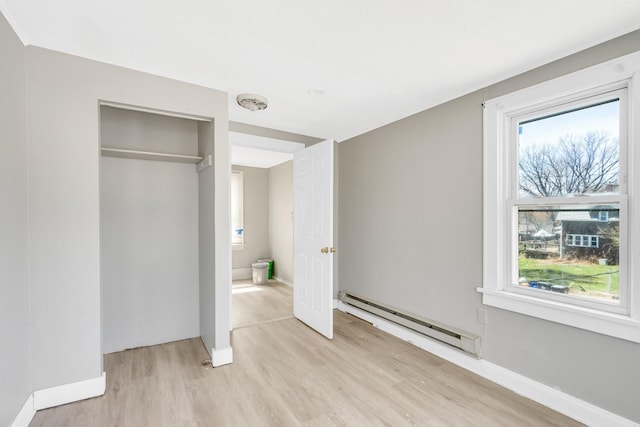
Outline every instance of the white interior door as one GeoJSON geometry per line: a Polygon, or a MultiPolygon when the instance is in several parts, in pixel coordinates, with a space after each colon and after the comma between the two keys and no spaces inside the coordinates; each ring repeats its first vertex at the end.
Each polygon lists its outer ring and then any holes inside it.
{"type": "Polygon", "coordinates": [[[328,338],[333,338],[333,254],[335,250],[333,246],[333,187],[334,141],[327,140],[294,153],[293,173],[294,205],[294,248],[294,316],[328,338]]]}

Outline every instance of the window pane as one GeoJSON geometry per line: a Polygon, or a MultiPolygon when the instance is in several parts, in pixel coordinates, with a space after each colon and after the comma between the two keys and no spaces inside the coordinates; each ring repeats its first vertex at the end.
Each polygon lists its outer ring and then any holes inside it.
{"type": "Polygon", "coordinates": [[[619,193],[619,156],[620,102],[618,98],[585,107],[568,109],[518,122],[518,152],[519,174],[518,189],[519,197],[554,197],[578,194],[619,193]]]}
{"type": "Polygon", "coordinates": [[[556,205],[531,208],[519,207],[518,216],[518,285],[581,297],[612,301],[619,299],[619,207],[615,205],[565,206],[556,205]],[[603,211],[608,213],[608,221],[602,221],[600,215],[603,211]]]}

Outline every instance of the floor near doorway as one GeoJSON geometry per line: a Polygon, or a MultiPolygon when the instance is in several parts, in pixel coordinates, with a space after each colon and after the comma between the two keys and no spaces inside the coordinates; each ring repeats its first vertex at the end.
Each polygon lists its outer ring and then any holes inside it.
{"type": "Polygon", "coordinates": [[[267,284],[263,285],[254,285],[251,280],[237,280],[232,282],[232,327],[236,329],[271,321],[284,319],[293,316],[293,289],[289,286],[276,280],[269,280],[267,284]]]}

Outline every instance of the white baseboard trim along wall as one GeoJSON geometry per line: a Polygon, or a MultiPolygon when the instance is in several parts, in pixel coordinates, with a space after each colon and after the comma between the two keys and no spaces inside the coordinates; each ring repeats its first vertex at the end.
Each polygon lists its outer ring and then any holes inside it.
{"type": "Polygon", "coordinates": [[[64,385],[58,386],[36,391],[33,393],[34,399],[34,410],[44,409],[94,397],[100,396],[104,394],[106,389],[106,373],[104,372],[100,377],[64,385]]]}
{"type": "Polygon", "coordinates": [[[274,275],[273,278],[274,279],[281,283],[282,283],[292,288],[293,288],[293,283],[292,283],[288,281],[283,280],[277,276],[274,275]]]}
{"type": "Polygon", "coordinates": [[[38,410],[49,408],[104,395],[106,388],[106,374],[104,371],[100,377],[35,391],[28,398],[23,407],[11,425],[11,427],[27,427],[38,410]]]}
{"type": "Polygon", "coordinates": [[[36,412],[33,405],[33,392],[28,398],[24,404],[20,411],[12,423],[10,427],[28,427],[36,412]]]}
{"type": "Polygon", "coordinates": [[[479,359],[415,332],[338,300],[337,308],[341,311],[351,314],[370,323],[375,327],[406,341],[418,347],[515,392],[520,395],[535,401],[554,410],[590,426],[604,426],[608,427],[621,426],[638,426],[632,421],[563,392],[501,367],[485,360],[479,359]]]}

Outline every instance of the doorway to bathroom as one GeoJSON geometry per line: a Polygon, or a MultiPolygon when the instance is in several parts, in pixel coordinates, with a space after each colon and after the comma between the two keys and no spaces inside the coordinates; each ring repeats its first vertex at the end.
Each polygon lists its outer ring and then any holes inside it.
{"type": "Polygon", "coordinates": [[[236,329],[262,323],[293,317],[293,152],[303,148],[305,144],[230,132],[232,173],[232,250],[232,327],[236,329]],[[266,281],[259,280],[257,285],[253,279],[253,267],[259,259],[273,259],[273,267],[269,272],[260,270],[260,274],[264,273],[266,281]]]}
{"type": "MultiPolygon", "coordinates": [[[[335,140],[311,141],[309,148],[304,144],[266,138],[270,150],[260,150],[291,157],[273,166],[243,166],[234,155],[238,148],[247,150],[254,147],[238,146],[236,137],[230,131],[232,165],[236,166],[233,174],[242,176],[242,195],[231,195],[233,225],[228,229],[232,235],[234,254],[242,252],[243,256],[233,256],[232,279],[254,279],[244,291],[235,291],[236,295],[244,293],[258,292],[270,283],[264,277],[264,270],[269,264],[259,264],[266,258],[274,263],[273,276],[268,277],[293,286],[293,316],[329,339],[333,338],[334,274],[334,254],[337,250],[334,244],[334,186],[335,140]],[[255,250],[260,244],[260,230],[268,236],[262,239],[262,252],[270,252],[267,257],[252,253],[247,249],[255,250]],[[266,199],[262,206],[246,206],[247,202],[266,199]],[[279,150],[274,147],[278,143],[291,146],[290,151],[279,150]],[[253,181],[257,183],[255,187],[250,184],[249,175],[263,175],[253,181]],[[287,172],[277,179],[281,163],[287,172]],[[250,217],[263,227],[250,225],[250,217]],[[242,218],[238,220],[238,212],[233,210],[239,205],[242,218]],[[244,258],[244,266],[238,266],[238,258],[244,258]],[[293,282],[284,278],[287,271],[293,282]],[[283,244],[287,250],[279,252],[283,244]]],[[[256,137],[252,133],[248,143],[254,143],[256,137]]],[[[233,326],[233,309],[230,321],[233,326]]]]}

